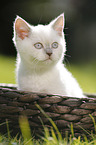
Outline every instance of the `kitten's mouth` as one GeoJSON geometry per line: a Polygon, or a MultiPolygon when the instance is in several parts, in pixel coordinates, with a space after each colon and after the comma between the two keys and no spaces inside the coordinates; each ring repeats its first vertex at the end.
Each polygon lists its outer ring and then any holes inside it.
{"type": "Polygon", "coordinates": [[[52,62],[53,61],[52,58],[47,58],[44,60],[38,60],[41,62],[52,62]]]}
{"type": "Polygon", "coordinates": [[[52,61],[52,59],[50,57],[44,60],[45,61],[52,61]]]}

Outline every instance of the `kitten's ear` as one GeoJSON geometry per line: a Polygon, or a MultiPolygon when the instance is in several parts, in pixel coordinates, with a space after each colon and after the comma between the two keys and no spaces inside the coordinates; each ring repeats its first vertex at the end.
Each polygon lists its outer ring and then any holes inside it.
{"type": "Polygon", "coordinates": [[[14,26],[15,28],[16,33],[22,40],[26,37],[28,37],[30,30],[30,29],[27,22],[18,16],[17,16],[15,20],[14,26]]]}
{"type": "Polygon", "coordinates": [[[52,24],[53,22],[52,26],[55,31],[57,31],[60,36],[62,36],[64,27],[64,13],[62,14],[56,18],[56,19],[51,22],[52,24]]]}

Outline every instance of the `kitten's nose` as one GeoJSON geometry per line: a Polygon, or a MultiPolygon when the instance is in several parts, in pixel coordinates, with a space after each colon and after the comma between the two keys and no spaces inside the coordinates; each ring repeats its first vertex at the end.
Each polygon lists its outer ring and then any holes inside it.
{"type": "Polygon", "coordinates": [[[47,53],[50,57],[52,54],[52,49],[48,48],[46,50],[46,55],[47,53]]]}

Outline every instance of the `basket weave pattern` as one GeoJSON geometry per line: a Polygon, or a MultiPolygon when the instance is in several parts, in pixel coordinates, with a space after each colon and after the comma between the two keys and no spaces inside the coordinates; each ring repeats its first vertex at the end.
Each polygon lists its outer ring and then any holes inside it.
{"type": "MultiPolygon", "coordinates": [[[[82,128],[89,131],[94,130],[94,127],[92,119],[89,115],[90,113],[96,120],[96,95],[90,95],[92,94],[87,95],[88,97],[80,99],[80,98],[69,97],[56,95],[34,93],[16,90],[16,88],[12,86],[4,85],[0,84],[0,123],[4,123],[7,118],[9,121],[9,125],[12,130],[14,130],[14,131],[19,129],[18,119],[20,115],[25,115],[28,117],[30,126],[35,135],[37,132],[38,134],[42,132],[41,130],[42,128],[42,124],[40,120],[41,117],[41,119],[45,125],[50,127],[51,125],[50,121],[46,118],[36,106],[36,104],[40,105],[40,106],[46,113],[55,123],[60,131],[64,134],[67,131],[71,132],[70,131],[70,124],[73,123],[75,135],[76,134],[78,135],[85,132],[82,129],[82,128]]],[[[3,130],[3,125],[2,128],[3,130]]]]}

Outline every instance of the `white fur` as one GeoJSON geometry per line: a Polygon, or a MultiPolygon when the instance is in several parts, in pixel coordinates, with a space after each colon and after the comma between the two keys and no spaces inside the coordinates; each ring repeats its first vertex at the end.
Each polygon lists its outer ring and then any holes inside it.
{"type": "Polygon", "coordinates": [[[53,21],[49,24],[44,26],[44,25],[33,26],[29,25],[28,26],[30,27],[30,31],[29,36],[24,38],[23,40],[20,38],[18,36],[15,29],[15,23],[14,26],[14,37],[13,39],[14,43],[16,46],[18,54],[17,61],[17,67],[16,71],[17,77],[18,89],[20,89],[28,91],[44,93],[55,94],[65,95],[69,96],[78,97],[84,97],[82,91],[79,86],[77,82],[73,77],[69,71],[65,68],[62,62],[63,58],[64,55],[66,51],[64,35],[61,36],[53,29],[52,24],[55,22],[53,21]],[[51,44],[54,42],[58,42],[59,45],[57,49],[52,49],[53,53],[50,58],[51,58],[51,60],[47,59],[50,57],[45,53],[45,49],[47,48],[51,48],[51,44]],[[42,49],[36,49],[34,46],[35,42],[36,43],[39,42],[43,44],[44,48],[42,49]]]}

